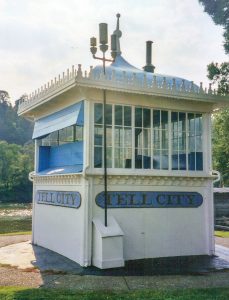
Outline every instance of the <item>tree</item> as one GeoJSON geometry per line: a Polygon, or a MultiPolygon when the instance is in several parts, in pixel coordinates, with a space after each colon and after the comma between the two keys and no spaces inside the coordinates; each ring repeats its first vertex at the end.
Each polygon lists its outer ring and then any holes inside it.
{"type": "Polygon", "coordinates": [[[214,85],[217,85],[217,89],[218,93],[222,95],[226,95],[229,94],[229,63],[227,62],[225,62],[219,65],[218,63],[213,63],[213,62],[207,66],[208,72],[208,78],[211,80],[214,85]]]}
{"type": "Polygon", "coordinates": [[[213,168],[221,172],[221,180],[220,185],[223,186],[229,186],[229,109],[226,109],[222,111],[215,114],[213,120],[213,168]]]}
{"type": "Polygon", "coordinates": [[[1,90],[0,93],[0,140],[4,140],[8,142],[9,143],[13,143],[22,145],[27,142],[31,140],[33,127],[33,123],[23,118],[18,116],[17,112],[18,106],[18,100],[13,108],[9,100],[9,96],[8,92],[1,90]]]}
{"type": "Polygon", "coordinates": [[[32,184],[28,179],[28,175],[33,169],[33,159],[34,153],[33,149],[34,147],[31,143],[31,145],[22,146],[14,144],[9,144],[4,141],[0,141],[0,197],[1,201],[9,201],[30,202],[32,198],[32,184]]]}
{"type": "MultiPolygon", "coordinates": [[[[221,185],[225,186],[229,186],[229,109],[225,109],[221,111],[216,113],[213,118],[213,168],[221,172],[221,185]]],[[[208,13],[212,18],[216,25],[222,25],[224,29],[224,48],[226,53],[229,54],[229,0],[198,0],[204,7],[204,11],[208,13]]],[[[207,76],[212,82],[216,87],[219,94],[224,95],[229,95],[229,62],[224,62],[220,64],[212,62],[207,67],[208,74],[207,76]]]]}
{"type": "Polygon", "coordinates": [[[227,0],[199,0],[199,1],[204,7],[204,11],[208,13],[212,18],[215,24],[223,26],[224,30],[223,37],[224,35],[224,48],[226,53],[229,54],[229,1],[227,0]]]}
{"type": "Polygon", "coordinates": [[[9,99],[9,95],[8,92],[4,90],[0,90],[0,103],[8,103],[9,99]]]}

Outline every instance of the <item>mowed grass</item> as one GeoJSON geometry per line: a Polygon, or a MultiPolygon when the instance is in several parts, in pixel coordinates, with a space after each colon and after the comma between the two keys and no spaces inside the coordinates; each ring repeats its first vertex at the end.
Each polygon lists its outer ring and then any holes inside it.
{"type": "Polygon", "coordinates": [[[17,234],[27,234],[31,232],[32,225],[31,210],[31,204],[8,204],[1,203],[0,206],[0,234],[8,235],[9,233],[10,235],[17,234]]]}
{"type": "Polygon", "coordinates": [[[220,288],[198,289],[185,289],[172,291],[158,290],[160,291],[152,290],[146,290],[125,292],[93,291],[79,291],[56,289],[32,289],[12,287],[0,287],[0,299],[13,300],[74,300],[141,300],[146,300],[150,299],[157,300],[222,300],[229,300],[229,288],[220,288]]]}
{"type": "Polygon", "coordinates": [[[29,232],[31,231],[32,223],[32,218],[19,218],[15,219],[14,217],[9,217],[7,218],[0,218],[0,234],[16,233],[29,232]]]}
{"type": "Polygon", "coordinates": [[[215,231],[215,236],[219,237],[228,238],[229,238],[229,231],[215,231]]]}

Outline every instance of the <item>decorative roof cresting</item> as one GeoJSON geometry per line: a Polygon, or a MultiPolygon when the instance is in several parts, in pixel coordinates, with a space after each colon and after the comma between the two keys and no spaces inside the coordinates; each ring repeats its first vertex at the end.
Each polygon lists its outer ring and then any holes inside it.
{"type": "Polygon", "coordinates": [[[128,63],[121,55],[120,39],[122,35],[119,22],[120,14],[116,14],[117,20],[116,28],[111,36],[114,47],[112,50],[114,55],[114,60],[110,65],[106,67],[106,74],[104,75],[102,66],[90,67],[90,72],[82,71],[81,64],[78,64],[78,69],[74,66],[63,73],[29,95],[26,95],[20,100],[18,110],[19,115],[22,115],[27,112],[72,88],[75,86],[90,88],[111,90],[130,93],[141,94],[171,98],[190,100],[216,102],[220,101],[225,102],[229,102],[229,97],[224,95],[219,95],[216,90],[213,90],[210,83],[208,88],[204,88],[201,82],[199,87],[191,81],[182,78],[160,74],[147,72],[137,68],[128,63]]]}

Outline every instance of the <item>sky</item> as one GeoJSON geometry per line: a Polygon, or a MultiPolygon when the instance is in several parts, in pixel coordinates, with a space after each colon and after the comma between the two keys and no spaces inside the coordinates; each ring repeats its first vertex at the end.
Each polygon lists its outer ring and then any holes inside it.
{"type": "MultiPolygon", "coordinates": [[[[117,13],[121,13],[120,24],[122,35],[120,42],[122,54],[126,61],[141,69],[145,64],[145,41],[150,40],[154,41],[152,52],[152,63],[156,66],[155,73],[159,73],[181,77],[191,80],[198,84],[202,80],[206,86],[208,83],[206,65],[213,61],[221,62],[228,61],[228,56],[224,53],[222,36],[223,30],[220,26],[216,26],[208,14],[204,13],[203,8],[197,0],[143,0],[139,1],[129,0],[45,0],[0,0],[0,35],[1,39],[0,46],[0,90],[6,90],[10,95],[12,103],[25,93],[30,93],[74,65],[82,64],[82,70],[89,70],[90,65],[94,66],[99,63],[91,57],[89,41],[91,36],[98,37],[99,23],[108,23],[109,35],[115,30],[117,13]]],[[[107,52],[107,58],[111,54],[107,52]]]]}

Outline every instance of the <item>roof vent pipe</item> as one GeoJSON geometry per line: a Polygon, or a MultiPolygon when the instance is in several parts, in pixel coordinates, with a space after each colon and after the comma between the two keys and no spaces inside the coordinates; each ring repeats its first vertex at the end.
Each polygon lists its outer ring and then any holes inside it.
{"type": "Polygon", "coordinates": [[[144,71],[154,73],[155,66],[151,64],[152,56],[152,43],[154,42],[150,41],[146,41],[146,66],[143,67],[144,71]]]}

